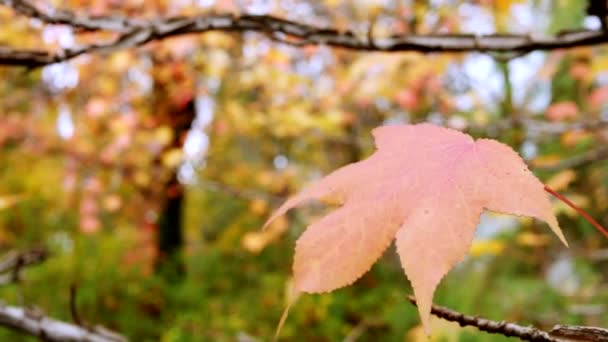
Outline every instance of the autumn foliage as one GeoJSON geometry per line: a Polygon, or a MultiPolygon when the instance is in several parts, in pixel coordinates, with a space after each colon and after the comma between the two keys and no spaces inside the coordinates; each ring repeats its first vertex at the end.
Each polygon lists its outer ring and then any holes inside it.
{"type": "MultiPolygon", "coordinates": [[[[484,46],[495,41],[569,41],[590,34],[602,43],[601,20],[587,12],[587,1],[476,0],[472,1],[215,0],[183,1],[0,0],[0,62],[11,51],[42,51],[60,55],[83,46],[104,46],[125,35],[125,42],[46,65],[0,65],[0,254],[45,245],[50,258],[25,270],[0,289],[0,300],[14,306],[33,307],[64,322],[73,323],[72,307],[86,327],[102,324],[136,341],[196,341],[269,340],[285,307],[297,298],[278,338],[287,341],[427,341],[425,329],[433,331],[431,340],[487,341],[501,338],[428,316],[430,302],[464,313],[548,329],[557,324],[608,326],[607,241],[596,228],[608,224],[608,52],[604,43],[529,51],[509,51],[447,52],[440,47],[474,41],[484,46]],[[248,15],[276,16],[273,26],[289,21],[324,29],[309,41],[267,28],[189,32],[195,25],[180,28],[170,37],[158,36],[186,18],[224,16],[237,23],[257,25],[248,15]],[[442,40],[432,53],[378,51],[393,34],[424,43],[428,37],[442,40]],[[321,43],[328,32],[360,44],[360,50],[321,43]],[[119,29],[105,30],[69,25],[69,21],[85,18],[119,29]],[[35,15],[17,4],[34,4],[39,10],[63,17],[59,22],[35,15]],[[405,299],[413,292],[419,303],[419,311],[405,299]]],[[[23,335],[0,327],[0,340],[22,340],[23,335]]]]}

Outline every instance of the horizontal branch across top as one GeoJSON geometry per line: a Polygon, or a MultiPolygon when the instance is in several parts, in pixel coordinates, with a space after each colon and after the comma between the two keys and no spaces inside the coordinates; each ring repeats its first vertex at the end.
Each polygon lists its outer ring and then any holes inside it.
{"type": "Polygon", "coordinates": [[[457,34],[418,35],[414,34],[400,35],[372,39],[373,34],[361,34],[354,31],[320,27],[267,15],[200,14],[195,16],[148,19],[134,19],[118,16],[91,16],[63,10],[53,10],[43,11],[27,0],[0,0],[0,5],[11,7],[16,13],[40,20],[45,23],[67,25],[79,30],[116,32],[120,35],[112,41],[63,50],[54,53],[42,50],[30,50],[0,46],[0,64],[34,67],[65,61],[83,54],[108,52],[136,47],[151,41],[192,33],[202,33],[211,31],[242,32],[246,31],[257,32],[268,36],[275,40],[293,45],[325,45],[353,50],[395,52],[401,51],[436,52],[468,52],[466,51],[525,53],[537,50],[548,50],[600,44],[608,42],[608,35],[602,31],[586,30],[566,32],[553,37],[534,37],[530,35],[503,34],[481,35],[457,34]]]}

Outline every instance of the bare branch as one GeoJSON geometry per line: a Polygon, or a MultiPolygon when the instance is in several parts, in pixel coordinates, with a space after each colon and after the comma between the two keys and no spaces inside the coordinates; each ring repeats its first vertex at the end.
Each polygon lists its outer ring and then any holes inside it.
{"type": "MultiPolygon", "coordinates": [[[[466,315],[456,311],[440,306],[432,305],[431,313],[440,318],[457,323],[461,326],[472,326],[489,333],[498,334],[510,337],[516,337],[524,341],[539,342],[564,342],[568,341],[587,342],[608,342],[608,329],[582,326],[567,326],[557,325],[553,327],[551,331],[547,332],[532,326],[526,327],[517,324],[504,321],[495,321],[474,316],[466,315]]],[[[416,306],[416,299],[412,296],[408,296],[408,300],[416,306]]]]}
{"type": "Polygon", "coordinates": [[[0,326],[4,326],[39,338],[45,341],[80,342],[120,342],[127,341],[126,338],[103,327],[97,327],[89,329],[54,319],[44,315],[40,312],[13,306],[0,305],[0,326]]]}
{"type": "Polygon", "coordinates": [[[533,37],[529,35],[510,34],[476,35],[465,34],[401,35],[370,39],[351,30],[343,31],[332,28],[325,28],[266,15],[205,14],[187,17],[158,18],[147,20],[116,16],[91,16],[84,14],[76,14],[70,11],[51,9],[43,11],[26,0],[0,0],[0,4],[13,8],[17,13],[40,20],[48,24],[61,24],[70,26],[76,29],[91,31],[106,31],[120,33],[117,38],[108,42],[98,43],[60,51],[55,53],[42,50],[28,50],[16,48],[0,47],[0,64],[36,67],[69,60],[83,54],[96,53],[103,53],[140,46],[148,42],[191,33],[202,33],[212,31],[239,32],[250,31],[260,33],[285,43],[299,46],[306,45],[324,45],[355,50],[395,52],[399,51],[438,52],[464,52],[468,51],[491,52],[527,53],[536,50],[548,50],[600,44],[608,42],[608,36],[601,31],[586,30],[565,32],[555,37],[533,37]]]}

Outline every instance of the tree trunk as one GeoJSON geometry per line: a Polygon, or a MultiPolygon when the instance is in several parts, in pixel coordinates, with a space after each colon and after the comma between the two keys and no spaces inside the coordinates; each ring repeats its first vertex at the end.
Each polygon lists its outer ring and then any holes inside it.
{"type": "Polygon", "coordinates": [[[157,272],[164,276],[168,280],[176,281],[182,278],[185,273],[185,268],[182,256],[183,239],[182,216],[184,197],[184,190],[177,178],[177,171],[173,171],[171,178],[165,185],[166,200],[161,214],[158,221],[158,236],[157,240],[159,255],[156,265],[157,272]]]}
{"type": "MultiPolygon", "coordinates": [[[[180,87],[169,86],[167,80],[155,79],[154,93],[155,119],[157,127],[166,126],[172,130],[172,138],[155,160],[155,166],[163,176],[163,184],[160,193],[162,197],[160,211],[157,223],[158,230],[157,239],[158,258],[155,263],[156,271],[170,281],[177,281],[185,275],[185,267],[183,259],[183,220],[182,215],[184,203],[184,189],[178,178],[178,166],[168,171],[162,161],[163,156],[166,152],[177,149],[181,150],[189,130],[195,117],[194,93],[187,81],[180,87]]],[[[175,75],[175,80],[184,79],[179,75],[175,75]]],[[[160,62],[159,68],[167,67],[160,62]]]]}

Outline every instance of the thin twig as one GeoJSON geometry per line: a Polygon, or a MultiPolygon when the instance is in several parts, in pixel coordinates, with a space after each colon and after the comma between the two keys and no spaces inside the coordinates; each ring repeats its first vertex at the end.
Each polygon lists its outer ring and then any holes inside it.
{"type": "Polygon", "coordinates": [[[261,190],[253,189],[240,188],[236,188],[230,185],[218,180],[201,179],[199,182],[200,186],[212,191],[224,193],[230,195],[234,197],[241,198],[246,200],[250,200],[263,199],[275,203],[279,203],[285,201],[286,197],[277,195],[272,193],[261,190]]]}
{"type": "Polygon", "coordinates": [[[81,317],[78,311],[77,304],[77,285],[73,282],[70,287],[70,291],[69,302],[70,312],[72,319],[76,325],[84,327],[89,327],[84,322],[81,317]]]}
{"type": "MultiPolygon", "coordinates": [[[[482,331],[495,334],[499,334],[510,337],[517,337],[524,341],[539,342],[560,342],[560,340],[550,336],[548,332],[543,331],[534,327],[525,327],[504,321],[494,321],[474,316],[470,316],[441,306],[432,305],[431,310],[432,314],[440,318],[457,323],[461,326],[472,326],[477,328],[482,331]]],[[[408,300],[414,305],[416,305],[416,299],[412,296],[408,296],[408,300]]]]}
{"type": "Polygon", "coordinates": [[[359,340],[363,334],[371,328],[376,328],[383,327],[386,323],[381,320],[365,318],[358,323],[346,336],[343,340],[343,342],[354,342],[359,340]]]}
{"type": "Polygon", "coordinates": [[[598,222],[583,210],[577,206],[565,197],[549,187],[545,185],[544,190],[552,195],[576,211],[580,215],[584,218],[597,230],[607,238],[608,238],[608,231],[598,222]]]}

